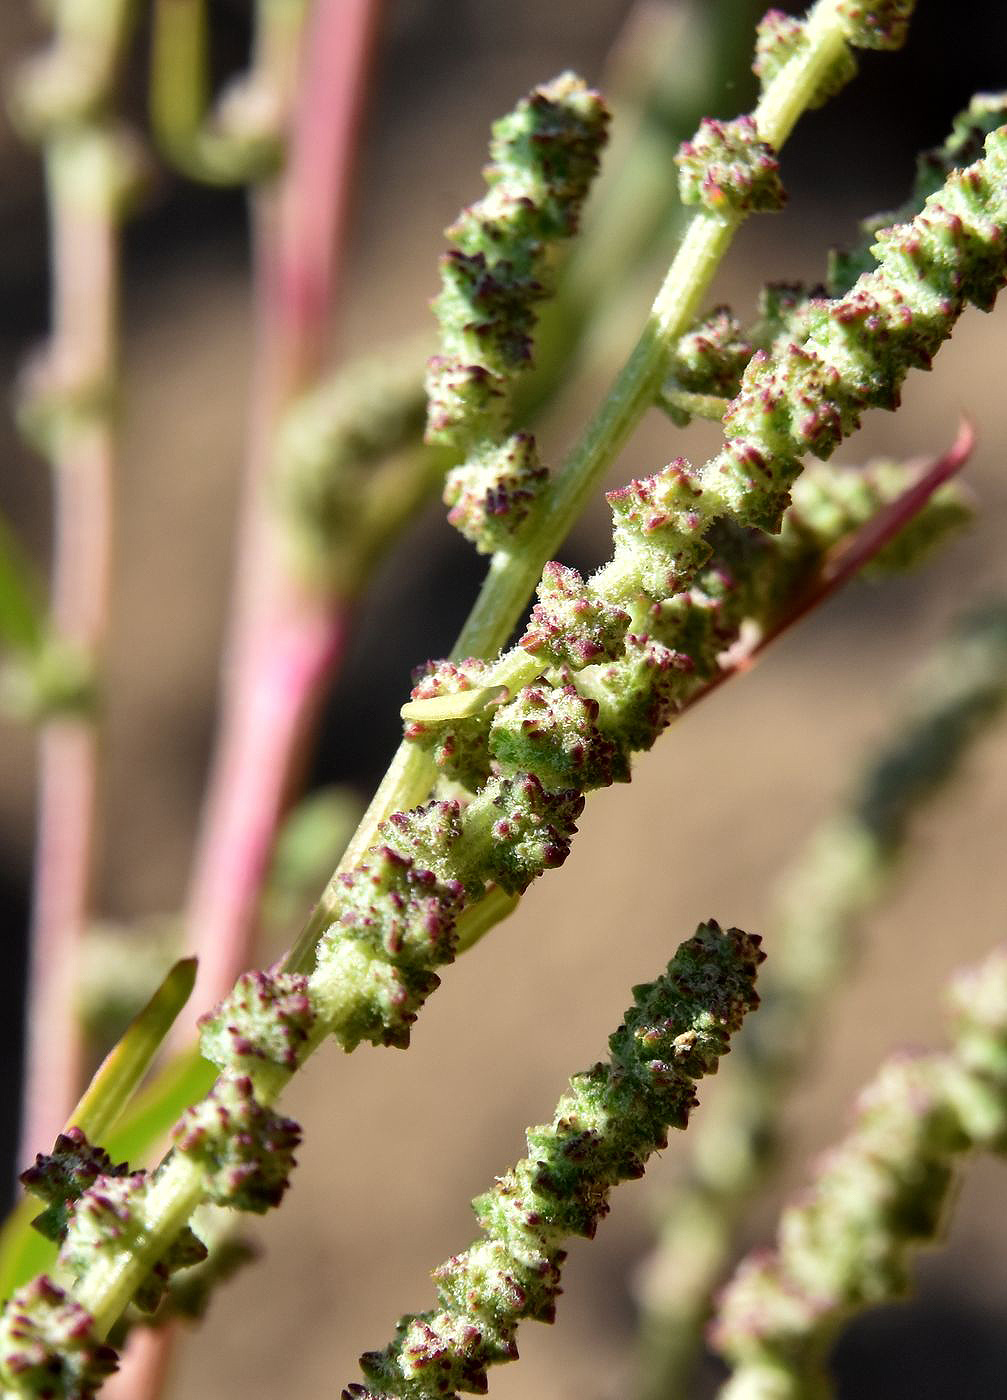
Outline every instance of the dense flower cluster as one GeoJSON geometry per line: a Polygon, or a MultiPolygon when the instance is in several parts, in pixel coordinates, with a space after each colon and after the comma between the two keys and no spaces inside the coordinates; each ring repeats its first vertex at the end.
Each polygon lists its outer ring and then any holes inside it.
{"type": "MultiPolygon", "coordinates": [[[[314,968],[249,974],[202,1024],[202,1051],[221,1070],[214,1090],[175,1127],[173,1152],[153,1175],[112,1168],[81,1141],[37,1177],[62,1257],[93,1317],[44,1280],[5,1311],[0,1367],[4,1386],[18,1393],[86,1400],[111,1362],[99,1339],[132,1298],[155,1300],[170,1270],[193,1262],[200,1245],[180,1224],[202,1199],[259,1212],[280,1201],[300,1130],[273,1108],[281,1087],[326,1033],[348,1050],[361,1042],[405,1046],[413,1020],[458,946],[460,920],[495,887],[513,895],[566,858],[586,791],[628,778],[633,753],[648,748],[672,718],[722,673],[722,660],[751,626],[768,630],[796,602],[831,548],[906,484],[889,473],[851,491],[835,471],[809,475],[794,488],[794,505],[777,536],[804,453],[827,457],[868,406],[893,406],[907,368],[926,363],[968,300],[987,308],[1007,274],[1007,127],[988,135],[984,157],[948,178],[911,223],[879,233],[877,266],[835,301],[778,289],[766,297],[759,334],[744,333],[722,312],[680,347],[674,369],[721,398],[738,390],[725,412],[726,448],[697,472],[682,458],[612,494],[614,558],[590,580],[558,564],[547,565],[525,635],[502,659],[432,663],[417,680],[406,737],[433,752],[443,783],[433,801],[387,818],[374,844],[339,877],[334,919],[317,943],[314,968]]],[[[488,1238],[440,1270],[441,1309],[404,1322],[397,1344],[364,1360],[369,1385],[347,1395],[432,1395],[484,1384],[485,1366],[513,1355],[517,1320],[551,1315],[565,1235],[592,1232],[612,1183],[634,1173],[692,1107],[692,1080],[711,1070],[753,994],[755,940],[708,926],[680,952],[664,980],[640,991],[605,1065],[577,1077],[553,1124],[529,1135],[530,1156],[477,1206],[488,1238]]],[[[569,74],[533,94],[495,128],[488,195],[457,221],[437,303],[443,351],[430,365],[428,440],[467,454],[446,487],[455,520],[484,550],[520,547],[515,533],[535,509],[545,476],[530,438],[511,432],[511,391],[529,356],[535,302],[543,295],[555,243],[573,232],[608,120],[598,96],[569,74]]],[[[705,124],[680,159],[686,192],[703,206],[697,218],[719,227],[781,199],[775,161],[754,120],[705,124]]],[[[831,14],[852,44],[886,47],[901,40],[910,2],[837,4],[831,14]]],[[[763,67],[784,71],[807,37],[780,22],[764,43],[763,67]]]]}
{"type": "Polygon", "coordinates": [[[745,1013],[756,1006],[755,973],[762,956],[759,938],[733,928],[725,932],[711,921],[681,946],[662,977],[634,989],[634,1004],[609,1042],[610,1059],[574,1076],[551,1121],[527,1133],[528,1155],[473,1204],[485,1237],[437,1269],[438,1308],[399,1320],[396,1341],[383,1351],[366,1353],[360,1360],[367,1384],[350,1384],[343,1400],[457,1400],[458,1392],[486,1392],[486,1367],[517,1358],[516,1333],[522,1320],[553,1321],[568,1237],[592,1237],[608,1209],[609,1190],[617,1182],[640,1176],[650,1155],[667,1144],[667,1128],[684,1128],[696,1101],[695,1081],[715,1071],[745,1013]]]}
{"type": "Polygon", "coordinates": [[[441,351],[430,362],[427,380],[429,399],[427,442],[452,446],[465,454],[466,462],[449,473],[444,494],[452,523],[484,553],[506,546],[528,516],[547,477],[532,436],[510,433],[515,381],[531,362],[535,303],[547,295],[556,245],[576,232],[581,207],[598,166],[598,156],[606,136],[608,113],[599,95],[570,73],[530,92],[514,111],[494,124],[487,196],[464,211],[447,233],[454,245],[442,260],[442,291],[433,304],[441,329],[441,351]]]}

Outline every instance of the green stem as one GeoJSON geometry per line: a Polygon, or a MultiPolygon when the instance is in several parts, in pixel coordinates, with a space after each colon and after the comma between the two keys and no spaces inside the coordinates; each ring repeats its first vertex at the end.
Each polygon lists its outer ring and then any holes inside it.
{"type": "Polygon", "coordinates": [[[96,1336],[104,1338],[130,1301],[139,1285],[158,1261],[170,1243],[188,1222],[193,1212],[205,1196],[205,1177],[200,1165],[182,1153],[175,1153],[167,1161],[152,1183],[143,1207],[144,1225],[142,1246],[121,1250],[111,1257],[99,1256],[74,1291],[75,1300],[94,1318],[93,1331],[96,1336]]]}

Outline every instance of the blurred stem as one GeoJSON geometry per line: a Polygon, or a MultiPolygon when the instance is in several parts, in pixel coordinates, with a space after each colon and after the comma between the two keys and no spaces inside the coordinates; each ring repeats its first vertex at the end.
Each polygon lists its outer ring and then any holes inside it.
{"type": "MultiPolygon", "coordinates": [[[[51,231],[52,329],[46,376],[62,403],[55,408],[48,443],[52,470],[54,527],[50,624],[54,634],[98,667],[107,629],[113,530],[113,487],[116,445],[112,389],[119,369],[119,230],[122,200],[121,148],[116,137],[99,118],[58,131],[46,142],[45,169],[51,231]]],[[[25,1160],[39,1145],[51,1142],[78,1097],[84,1036],[74,1006],[77,951],[89,918],[97,843],[100,738],[94,714],[71,713],[54,717],[43,725],[39,739],[39,780],[27,999],[26,1064],[20,1154],[25,1160]]]]}
{"type": "Polygon", "coordinates": [[[200,1010],[220,998],[250,961],[257,909],[275,832],[317,717],[319,704],[341,656],[348,615],[348,603],[301,585],[283,555],[267,491],[277,423],[292,399],[311,385],[321,367],[334,288],[344,250],[352,167],[379,9],[378,0],[317,0],[296,32],[288,22],[260,31],[257,61],[281,72],[291,119],[287,161],[278,181],[257,187],[252,196],[256,325],[244,501],[234,602],[227,645],[221,714],[189,904],[189,945],[201,957],[195,1005],[200,1010]]]}

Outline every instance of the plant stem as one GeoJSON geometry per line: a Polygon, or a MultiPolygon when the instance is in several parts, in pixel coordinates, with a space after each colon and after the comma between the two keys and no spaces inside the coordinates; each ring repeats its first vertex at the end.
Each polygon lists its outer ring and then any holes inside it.
{"type": "MultiPolygon", "coordinates": [[[[58,637],[95,663],[105,642],[110,588],[115,440],[108,390],[116,372],[118,352],[118,219],[112,207],[100,198],[88,199],[74,168],[76,135],[51,142],[45,158],[51,223],[52,331],[51,369],[57,385],[99,387],[100,406],[54,434],[52,451],[54,530],[50,624],[58,637]]],[[[51,1142],[76,1100],[80,1087],[83,1035],[74,1007],[77,950],[89,918],[98,826],[99,735],[92,715],[67,715],[45,722],[39,738],[39,786],[27,997],[26,1066],[20,1153],[26,1160],[39,1144],[51,1142]]]]}
{"type": "MultiPolygon", "coordinates": [[[[504,646],[536,584],[546,561],[554,554],[603,477],[657,395],[674,341],[690,326],[743,216],[734,212],[712,212],[702,207],[692,218],[634,350],[543,499],[534,521],[514,550],[494,553],[480,593],[452,651],[452,659],[491,656],[504,646]]],[[[841,0],[820,0],[807,19],[807,42],[769,83],[753,115],[759,136],[778,151],[845,45],[841,0]]],[[[374,841],[379,825],[394,811],[407,809],[422,801],[431,788],[434,770],[429,757],[403,741],[338,867],[284,965],[293,971],[310,967],[311,950],[338,907],[339,874],[355,865],[374,841]]]]}
{"type": "Polygon", "coordinates": [[[276,427],[287,404],[311,383],[321,366],[334,287],[345,244],[352,163],[378,15],[378,0],[318,0],[301,30],[282,32],[284,49],[271,60],[288,70],[292,123],[288,160],[277,185],[258,189],[253,196],[257,325],[243,520],[221,716],[189,906],[189,941],[201,958],[196,1007],[215,1003],[249,962],[259,898],[276,827],[316,719],[321,699],[341,656],[348,620],[347,603],[300,587],[282,556],[267,491],[276,427]]]}

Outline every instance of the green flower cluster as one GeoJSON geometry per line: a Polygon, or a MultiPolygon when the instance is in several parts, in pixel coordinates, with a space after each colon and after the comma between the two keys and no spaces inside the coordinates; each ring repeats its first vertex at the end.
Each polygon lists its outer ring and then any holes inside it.
{"type": "Polygon", "coordinates": [[[598,166],[598,156],[606,136],[608,113],[599,95],[569,72],[530,93],[512,112],[494,124],[487,196],[465,210],[447,233],[454,245],[442,260],[442,291],[433,304],[441,327],[441,351],[430,361],[427,379],[429,402],[427,442],[457,448],[467,460],[449,474],[444,494],[452,522],[485,553],[508,544],[548,477],[529,434],[509,435],[515,379],[530,365],[536,302],[547,295],[556,246],[576,232],[581,207],[598,166]]]}
{"type": "Polygon", "coordinates": [[[842,295],[852,287],[860,275],[873,269],[872,245],[878,233],[892,224],[906,222],[916,215],[928,197],[939,190],[953,170],[972,163],[981,157],[986,137],[1007,121],[1007,93],[976,94],[967,108],[954,118],[951,132],[941,145],[922,152],[917,159],[913,189],[904,204],[892,212],[875,215],[861,223],[861,241],[850,250],[833,252],[829,261],[827,284],[831,295],[842,295]]]}
{"type": "Polygon", "coordinates": [[[862,413],[869,407],[896,408],[902,382],[911,367],[926,368],[968,302],[988,310],[1007,277],[1007,125],[986,137],[984,158],[951,175],[912,222],[880,231],[873,249],[879,265],[839,299],[813,298],[804,309],[805,336],[755,353],[743,374],[739,391],[724,415],[726,447],[696,473],[683,462],[640,494],[624,497],[614,559],[594,581],[595,588],[611,597],[629,598],[652,587],[665,559],[664,594],[684,587],[710,552],[706,537],[711,521],[726,516],[765,530],[777,530],[805,453],[827,458],[841,441],[858,427],[862,413]]]}
{"type": "MultiPolygon", "coordinates": [[[[745,328],[726,306],[718,306],[704,316],[675,344],[660,402],[677,426],[686,426],[693,415],[723,419],[731,400],[741,392],[743,375],[755,351],[783,354],[791,343],[802,343],[818,325],[825,288],[783,282],[769,284],[761,290],[755,322],[745,328]]],[[[829,296],[839,298],[849,293],[861,276],[875,271],[874,243],[880,232],[892,225],[908,223],[921,213],[927,198],[939,192],[953,171],[982,157],[984,142],[1007,119],[1007,94],[983,94],[973,99],[968,108],[955,118],[950,136],[940,146],[919,155],[913,190],[903,205],[893,212],[873,216],[861,223],[862,239],[852,248],[830,254],[826,284],[829,296]]],[[[803,30],[803,22],[771,10],[760,27],[760,55],[769,37],[803,30]]],[[[765,77],[775,72],[757,58],[756,72],[765,77]]]]}
{"type": "Polygon", "coordinates": [[[955,1162],[976,1146],[1003,1153],[1007,1143],[1007,950],[1000,950],[956,981],[952,997],[956,1029],[954,1048],[946,1054],[902,1055],[890,1060],[861,1097],[852,1133],[826,1158],[806,1198],[783,1213],[775,1248],[745,1260],[722,1295],[712,1335],[715,1346],[736,1369],[722,1393],[726,1400],[789,1400],[829,1393],[821,1367],[840,1323],[853,1313],[906,1292],[912,1249],[937,1233],[952,1186],[955,1162]]]}
{"type": "MultiPolygon", "coordinates": [[[[72,1127],[58,1136],[51,1154],[38,1154],[35,1164],[21,1175],[21,1182],[45,1204],[45,1210],[32,1222],[42,1235],[60,1245],[59,1261],[64,1274],[77,1280],[112,1252],[137,1248],[143,1229],[142,1203],[152,1181],[146,1172],[130,1172],[127,1164],[113,1164],[103,1149],[90,1143],[80,1129],[72,1127]]],[[[52,1280],[44,1275],[17,1292],[5,1307],[0,1324],[0,1379],[4,1392],[48,1400],[87,1400],[116,1366],[116,1352],[94,1334],[91,1316],[52,1280]]],[[[153,1264],[132,1299],[143,1313],[157,1310],[173,1273],[204,1261],[208,1250],[187,1226],[153,1264]]]]}
{"type": "Polygon", "coordinates": [[[634,1004],[609,1042],[610,1059],[574,1076],[551,1121],[527,1133],[528,1155],[473,1204],[484,1238],[436,1269],[438,1308],[400,1319],[395,1343],[360,1358],[366,1384],[350,1384],[342,1400],[457,1400],[458,1391],[485,1393],[487,1367],[517,1358],[516,1331],[523,1320],[553,1321],[568,1237],[592,1237],[605,1214],[612,1185],[642,1175],[649,1155],[667,1145],[667,1128],[685,1128],[696,1101],[695,1081],[715,1071],[745,1013],[759,1003],[754,986],[761,939],[734,928],[724,932],[711,921],[680,947],[660,979],[634,989],[634,1004]]]}

